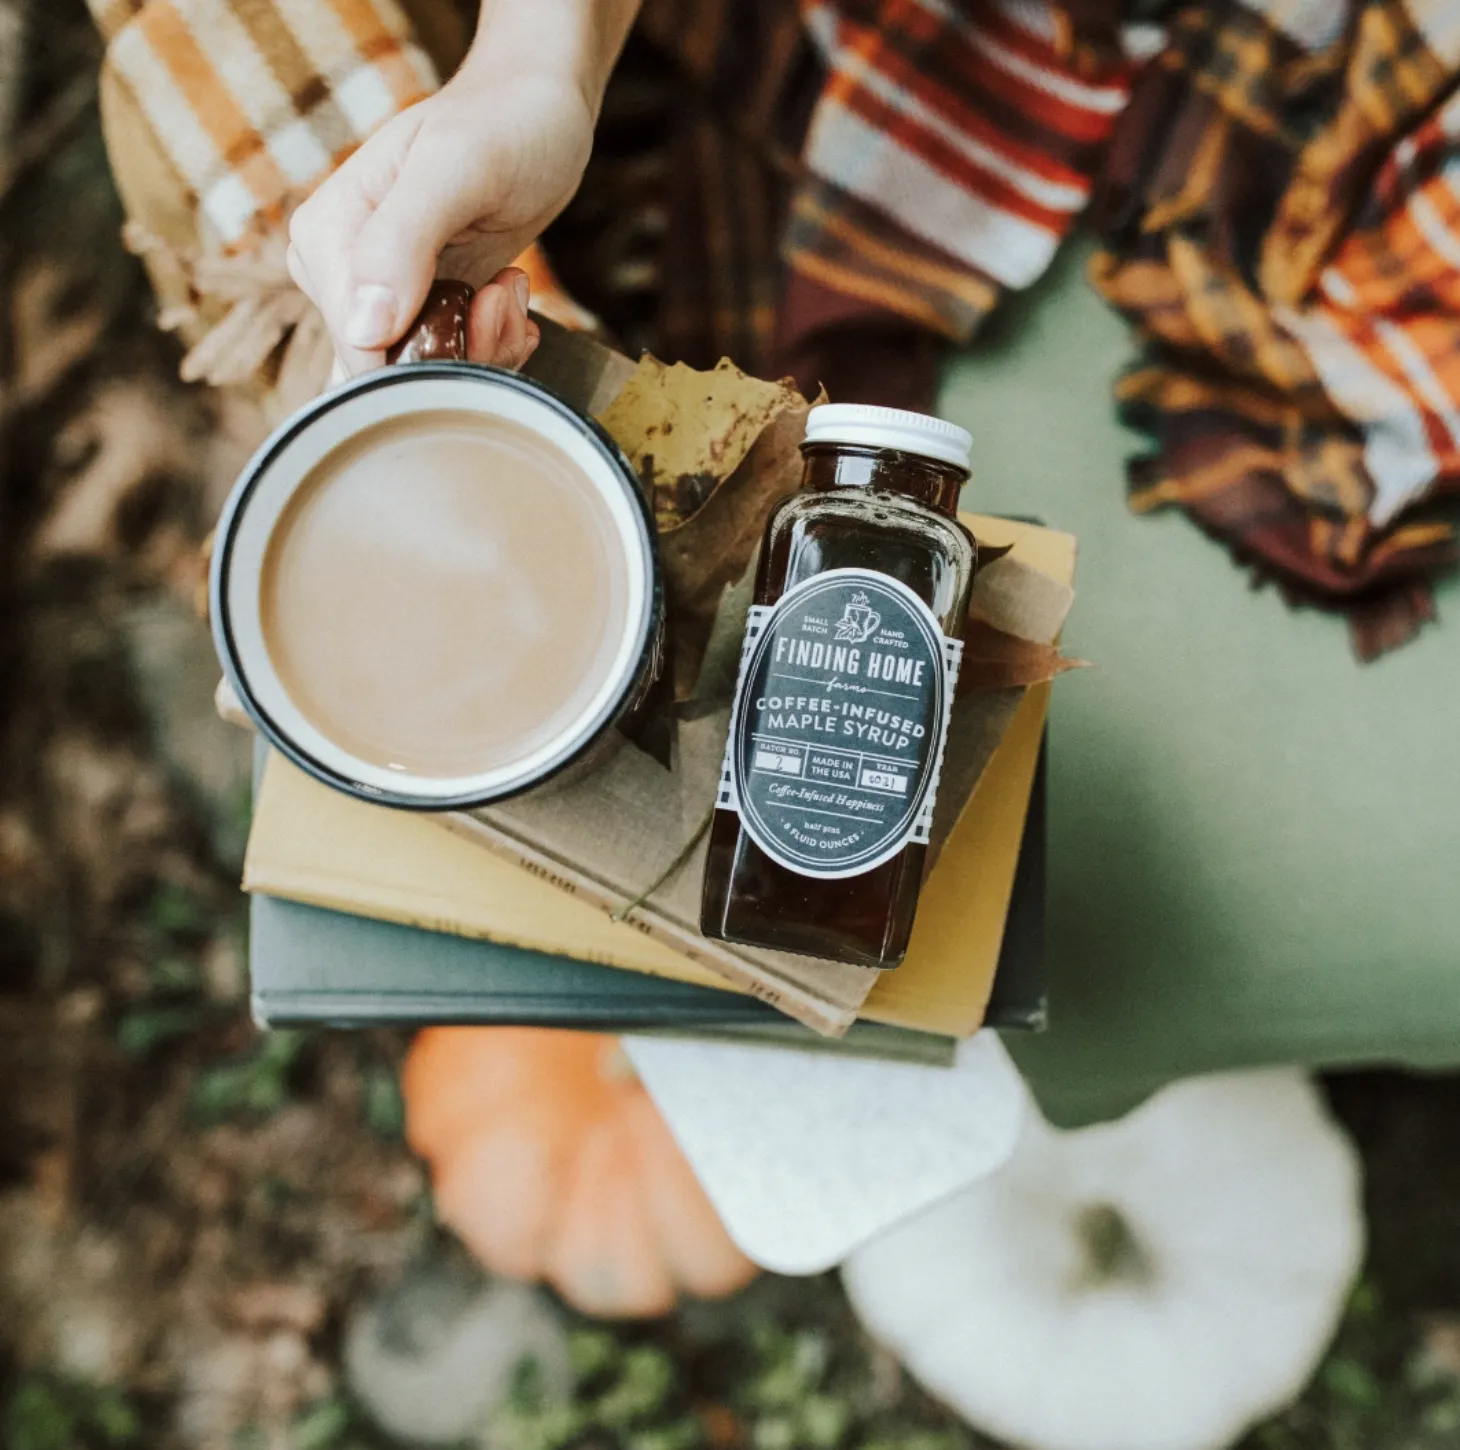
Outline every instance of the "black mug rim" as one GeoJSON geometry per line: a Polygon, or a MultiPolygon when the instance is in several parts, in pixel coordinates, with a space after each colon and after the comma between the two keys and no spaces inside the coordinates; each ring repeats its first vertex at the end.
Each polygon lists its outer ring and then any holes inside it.
{"type": "Polygon", "coordinates": [[[403,364],[377,369],[338,386],[290,416],[259,447],[236,482],[219,517],[209,574],[209,613],[215,648],[227,682],[256,726],[272,746],[310,776],[357,799],[407,810],[435,813],[473,809],[510,799],[547,783],[584,757],[643,689],[656,662],[664,606],[662,566],[653,511],[630,461],[603,427],[539,381],[488,364],[443,360],[403,364]],[[346,401],[373,390],[432,377],[472,379],[510,387],[548,405],[596,448],[620,479],[637,510],[649,565],[649,604],[638,662],[625,678],[623,687],[602,710],[596,726],[576,748],[555,758],[532,779],[504,790],[430,799],[388,791],[335,770],[299,746],[256,700],[241,667],[226,604],[235,527],[261,479],[287,446],[319,418],[346,401]]]}

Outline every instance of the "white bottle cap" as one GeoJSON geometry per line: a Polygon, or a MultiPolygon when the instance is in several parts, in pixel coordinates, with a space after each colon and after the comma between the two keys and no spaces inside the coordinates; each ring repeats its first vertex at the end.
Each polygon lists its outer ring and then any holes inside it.
{"type": "Polygon", "coordinates": [[[911,411],[861,404],[822,404],[811,408],[807,417],[805,443],[841,443],[896,450],[922,456],[969,470],[972,438],[967,430],[948,421],[911,411]]]}

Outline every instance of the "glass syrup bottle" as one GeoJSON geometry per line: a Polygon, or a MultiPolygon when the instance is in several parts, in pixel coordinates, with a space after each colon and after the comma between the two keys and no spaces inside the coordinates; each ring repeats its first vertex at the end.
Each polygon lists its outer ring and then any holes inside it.
{"type": "Polygon", "coordinates": [[[764,535],[704,876],[701,929],[707,937],[881,968],[896,967],[906,952],[916,908],[976,559],[976,541],[955,517],[960,490],[968,477],[971,436],[956,425],[920,414],[862,405],[820,405],[808,415],[802,491],[775,508],[764,535]]]}

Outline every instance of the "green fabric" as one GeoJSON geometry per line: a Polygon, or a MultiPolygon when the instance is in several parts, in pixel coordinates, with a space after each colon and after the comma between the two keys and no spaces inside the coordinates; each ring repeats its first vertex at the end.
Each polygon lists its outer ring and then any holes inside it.
{"type": "Polygon", "coordinates": [[[1224,551],[1176,512],[1136,518],[1124,506],[1123,461],[1141,442],[1114,421],[1109,384],[1132,352],[1124,326],[1083,283],[1084,251],[1073,248],[1036,292],[1018,300],[948,373],[941,410],[974,432],[975,473],[965,506],[1035,516],[1080,538],[1077,600],[1065,647],[1097,667],[1057,681],[1051,723],[1049,932],[1052,1027],[1040,1038],[1005,1037],[1048,1113],[1067,1124],[1117,1114],[1174,1076],[1247,1064],[1460,1064],[1460,614],[1453,582],[1440,589],[1441,621],[1400,651],[1362,668],[1352,658],[1342,620],[1313,611],[1290,611],[1272,588],[1255,593],[1224,551]]]}

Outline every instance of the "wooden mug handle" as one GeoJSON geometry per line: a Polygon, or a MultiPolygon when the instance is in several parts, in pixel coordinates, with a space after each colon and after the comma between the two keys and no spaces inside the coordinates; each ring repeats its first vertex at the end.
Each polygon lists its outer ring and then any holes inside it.
{"type": "Polygon", "coordinates": [[[404,364],[442,360],[466,361],[468,354],[468,318],[475,290],[466,283],[452,280],[437,280],[432,285],[420,311],[403,338],[386,352],[386,361],[390,364],[404,364]]]}

